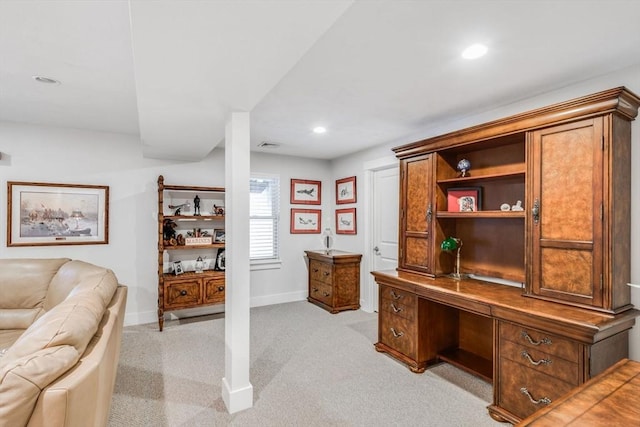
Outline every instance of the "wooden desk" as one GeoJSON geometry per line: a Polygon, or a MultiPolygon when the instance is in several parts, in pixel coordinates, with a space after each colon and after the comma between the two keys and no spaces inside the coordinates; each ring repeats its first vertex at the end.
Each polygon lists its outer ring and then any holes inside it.
{"type": "Polygon", "coordinates": [[[376,350],[387,353],[407,365],[414,372],[422,372],[431,365],[444,361],[455,365],[492,383],[494,391],[494,402],[488,409],[493,419],[516,423],[559,398],[622,359],[628,357],[628,330],[634,325],[638,310],[630,310],[613,315],[522,296],[522,289],[472,279],[456,280],[446,277],[431,278],[413,273],[393,271],[377,271],[372,273],[379,285],[378,341],[375,345],[376,350]]]}
{"type": "Polygon", "coordinates": [[[577,426],[629,426],[640,425],[640,362],[624,359],[547,407],[540,410],[522,421],[518,426],[537,427],[555,427],[572,425],[577,426]]]}

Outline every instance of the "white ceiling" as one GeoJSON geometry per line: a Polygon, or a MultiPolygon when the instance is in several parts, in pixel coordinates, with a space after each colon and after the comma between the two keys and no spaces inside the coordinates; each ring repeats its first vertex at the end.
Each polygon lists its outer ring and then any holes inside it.
{"type": "Polygon", "coordinates": [[[330,159],[414,134],[437,122],[462,117],[640,63],[640,0],[481,1],[335,0],[222,0],[180,1],[116,0],[36,1],[0,0],[0,120],[137,135],[145,157],[199,160],[224,140],[224,124],[232,111],[251,111],[251,149],[281,154],[330,159]],[[486,43],[490,52],[482,58],[471,62],[460,58],[461,49],[474,42],[486,43]],[[61,80],[61,85],[44,85],[32,80],[34,74],[61,80]],[[326,126],[329,132],[318,136],[310,131],[316,125],[326,126]],[[279,148],[256,148],[263,141],[280,144],[279,148]]]}

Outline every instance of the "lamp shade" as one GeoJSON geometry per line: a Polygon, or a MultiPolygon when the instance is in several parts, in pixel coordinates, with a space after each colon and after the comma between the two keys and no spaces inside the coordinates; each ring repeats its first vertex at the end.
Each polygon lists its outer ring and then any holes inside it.
{"type": "Polygon", "coordinates": [[[458,247],[458,240],[453,237],[449,237],[442,241],[441,245],[441,249],[445,251],[452,251],[457,249],[458,247]]]}

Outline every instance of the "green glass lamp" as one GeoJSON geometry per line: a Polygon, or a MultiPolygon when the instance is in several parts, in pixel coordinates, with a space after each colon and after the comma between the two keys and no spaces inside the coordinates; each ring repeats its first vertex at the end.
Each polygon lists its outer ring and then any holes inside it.
{"type": "Polygon", "coordinates": [[[440,246],[442,251],[451,252],[456,251],[456,263],[455,272],[449,276],[455,279],[462,279],[468,277],[468,275],[460,274],[460,254],[461,248],[463,244],[461,239],[454,237],[448,237],[444,240],[443,240],[440,246]]]}

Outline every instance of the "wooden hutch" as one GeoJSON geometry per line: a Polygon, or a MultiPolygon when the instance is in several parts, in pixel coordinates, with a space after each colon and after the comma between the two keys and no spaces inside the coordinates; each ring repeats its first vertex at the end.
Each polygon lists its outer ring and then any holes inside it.
{"type": "Polygon", "coordinates": [[[488,413],[498,421],[518,422],[628,355],[628,332],[639,312],[630,305],[630,230],[631,122],[637,115],[640,98],[621,87],[395,148],[400,164],[400,203],[399,262],[397,270],[372,272],[380,288],[379,333],[376,349],[406,363],[414,372],[422,372],[430,365],[445,360],[492,383],[495,397],[488,413]],[[457,238],[461,273],[471,273],[473,278],[451,278],[457,254],[441,249],[442,242],[449,237],[457,238]],[[462,211],[451,203],[455,190],[471,190],[476,196],[474,209],[462,211]],[[467,160],[471,167],[462,174],[457,168],[461,160],[467,160]]]}

